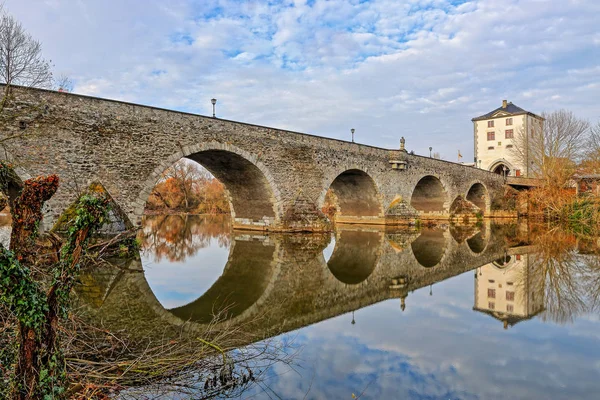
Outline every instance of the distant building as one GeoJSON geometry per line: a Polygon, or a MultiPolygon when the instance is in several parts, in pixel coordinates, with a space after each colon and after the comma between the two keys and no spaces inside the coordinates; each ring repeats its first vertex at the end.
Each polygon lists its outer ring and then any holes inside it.
{"type": "Polygon", "coordinates": [[[600,174],[577,174],[573,176],[573,185],[575,186],[577,195],[581,195],[600,196],[600,174]]]}
{"type": "Polygon", "coordinates": [[[472,119],[474,127],[474,160],[477,167],[508,176],[527,176],[530,172],[526,162],[527,155],[518,158],[514,153],[515,139],[526,132],[529,136],[541,133],[543,118],[519,107],[503,99],[502,106],[486,114],[472,119]]]}
{"type": "Polygon", "coordinates": [[[544,309],[544,296],[543,283],[530,261],[532,255],[523,254],[519,255],[507,255],[502,258],[475,270],[475,299],[474,310],[490,315],[503,323],[505,329],[521,321],[530,319],[544,309]]]}

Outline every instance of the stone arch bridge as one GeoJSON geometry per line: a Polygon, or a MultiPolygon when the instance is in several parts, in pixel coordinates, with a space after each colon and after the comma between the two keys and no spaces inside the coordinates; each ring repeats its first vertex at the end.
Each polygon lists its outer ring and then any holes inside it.
{"type": "Polygon", "coordinates": [[[0,115],[0,139],[13,138],[3,142],[5,157],[14,162],[22,178],[44,174],[58,173],[62,181],[60,189],[47,205],[46,218],[51,224],[72,204],[81,190],[92,184],[102,184],[119,207],[127,223],[139,224],[149,195],[163,172],[181,157],[199,162],[226,186],[236,226],[277,231],[324,230],[329,228],[329,220],[321,211],[328,190],[332,188],[338,203],[337,221],[385,224],[412,218],[448,218],[459,202],[488,215],[495,198],[503,194],[504,179],[500,176],[480,169],[412,154],[399,149],[387,149],[266,127],[92,97],[41,90],[13,88],[13,98],[0,115]]]}

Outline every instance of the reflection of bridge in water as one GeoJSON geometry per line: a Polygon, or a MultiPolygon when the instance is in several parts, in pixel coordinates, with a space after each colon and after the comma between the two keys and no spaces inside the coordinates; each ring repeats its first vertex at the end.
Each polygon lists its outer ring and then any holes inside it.
{"type": "Polygon", "coordinates": [[[203,295],[186,305],[167,311],[157,300],[143,275],[140,260],[130,261],[127,269],[116,269],[84,276],[84,285],[79,292],[87,302],[91,318],[101,318],[108,329],[128,329],[144,336],[182,329],[202,331],[217,312],[225,310],[227,317],[218,324],[238,324],[260,337],[286,332],[393,298],[401,299],[401,308],[410,307],[410,292],[474,269],[520,250],[511,249],[501,226],[487,224],[480,231],[473,228],[433,229],[394,231],[347,229],[336,232],[334,252],[327,261],[322,252],[332,239],[325,235],[272,235],[268,236],[234,233],[228,261],[221,276],[203,295]]]}

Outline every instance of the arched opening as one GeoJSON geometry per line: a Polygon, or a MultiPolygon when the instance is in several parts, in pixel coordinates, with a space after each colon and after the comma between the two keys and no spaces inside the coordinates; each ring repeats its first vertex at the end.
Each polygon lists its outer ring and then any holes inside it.
{"type": "Polygon", "coordinates": [[[499,163],[491,169],[492,172],[503,176],[509,176],[511,172],[511,168],[507,165],[503,163],[499,163]]]}
{"type": "Polygon", "coordinates": [[[342,231],[339,235],[333,253],[327,263],[329,269],[336,279],[346,284],[352,285],[360,283],[367,279],[375,269],[378,259],[379,249],[381,238],[381,234],[377,232],[349,231],[342,231]]]}
{"type": "Polygon", "coordinates": [[[492,264],[496,267],[501,269],[505,269],[506,268],[511,264],[512,258],[510,255],[505,254],[505,255],[494,261],[493,262],[492,264]]]}
{"type": "Polygon", "coordinates": [[[229,193],[232,207],[232,213],[237,218],[248,219],[253,221],[274,220],[275,216],[274,197],[271,186],[262,172],[256,165],[237,154],[222,150],[207,150],[187,157],[203,166],[223,184],[229,193]]]}
{"type": "Polygon", "coordinates": [[[484,250],[486,246],[486,241],[482,230],[475,235],[466,240],[469,248],[475,253],[478,254],[484,251],[484,250]]]}
{"type": "Polygon", "coordinates": [[[227,264],[223,273],[205,293],[195,300],[187,304],[168,310],[182,320],[188,320],[201,323],[211,323],[216,316],[221,321],[230,319],[237,316],[255,304],[265,291],[271,279],[274,267],[273,258],[275,248],[274,244],[267,244],[259,240],[235,240],[227,264]]]}
{"type": "Polygon", "coordinates": [[[205,323],[211,321],[217,313],[220,319],[238,316],[258,300],[267,286],[273,265],[272,260],[274,245],[255,241],[238,240],[229,242],[233,228],[269,229],[279,215],[276,211],[277,200],[269,181],[270,176],[263,165],[241,151],[218,148],[198,151],[180,159],[162,174],[152,191],[146,204],[146,213],[151,212],[142,219],[144,240],[143,248],[143,262],[150,285],[163,306],[182,319],[205,323]]]}
{"type": "Polygon", "coordinates": [[[486,210],[487,196],[487,191],[484,185],[480,183],[474,183],[470,188],[467,194],[466,199],[477,206],[480,210],[484,211],[486,210]]]}
{"type": "Polygon", "coordinates": [[[166,209],[170,212],[184,212],[198,214],[231,214],[235,221],[243,225],[256,225],[267,226],[273,224],[276,218],[275,206],[276,202],[271,185],[259,167],[244,157],[231,151],[215,149],[197,152],[179,160],[162,174],[151,193],[146,206],[146,210],[151,209],[153,213],[160,213],[166,209]]]}
{"type": "Polygon", "coordinates": [[[324,211],[330,210],[328,214],[335,213],[343,216],[362,217],[370,216],[375,217],[381,215],[381,209],[376,187],[375,183],[371,177],[363,171],[355,169],[351,169],[344,172],[336,177],[330,186],[325,202],[324,211]]]}
{"type": "Polygon", "coordinates": [[[424,229],[419,237],[415,241],[411,243],[411,246],[414,256],[421,266],[428,268],[433,267],[439,264],[445,254],[446,248],[446,239],[441,230],[429,229],[424,229]]]}
{"type": "Polygon", "coordinates": [[[424,176],[417,184],[414,189],[411,199],[411,206],[419,211],[426,212],[440,212],[444,211],[444,204],[446,201],[446,192],[440,180],[433,176],[424,176]]]}

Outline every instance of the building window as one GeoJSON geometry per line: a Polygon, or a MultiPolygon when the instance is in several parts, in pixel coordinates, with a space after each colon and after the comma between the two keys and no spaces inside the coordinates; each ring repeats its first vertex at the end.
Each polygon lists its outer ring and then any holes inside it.
{"type": "Polygon", "coordinates": [[[489,279],[488,282],[491,283],[495,283],[495,280],[491,279],[489,279]]]}
{"type": "Polygon", "coordinates": [[[512,286],[513,284],[513,282],[507,282],[508,287],[509,286],[512,286]]]}
{"type": "Polygon", "coordinates": [[[514,310],[514,306],[511,304],[507,304],[507,312],[508,312],[512,313],[514,310]]]}
{"type": "Polygon", "coordinates": [[[507,149],[512,148],[513,148],[513,145],[509,144],[510,145],[506,145],[506,147],[507,149]]]}
{"type": "Polygon", "coordinates": [[[493,310],[495,309],[495,303],[493,302],[488,302],[488,309],[493,310]]]}
{"type": "Polygon", "coordinates": [[[488,149],[489,150],[494,150],[494,147],[493,146],[489,146],[488,149]]]}
{"type": "Polygon", "coordinates": [[[514,137],[514,133],[513,129],[508,129],[510,130],[505,130],[505,138],[508,139],[513,139],[514,137]]]}
{"type": "Polygon", "coordinates": [[[521,260],[521,255],[519,254],[517,255],[516,256],[516,260],[519,261],[521,260]]]}
{"type": "Polygon", "coordinates": [[[488,128],[494,127],[494,121],[492,120],[487,122],[488,124],[488,128]]]}
{"type": "Polygon", "coordinates": [[[513,119],[511,118],[507,118],[506,121],[506,125],[508,126],[513,125],[513,119]]]}
{"type": "Polygon", "coordinates": [[[496,296],[495,289],[488,289],[488,298],[495,298],[496,296]]]}
{"type": "Polygon", "coordinates": [[[507,291],[506,294],[506,300],[509,301],[514,301],[514,292],[510,291],[507,291]]]}
{"type": "Polygon", "coordinates": [[[490,141],[496,140],[495,139],[495,132],[487,132],[487,140],[490,141]]]}

